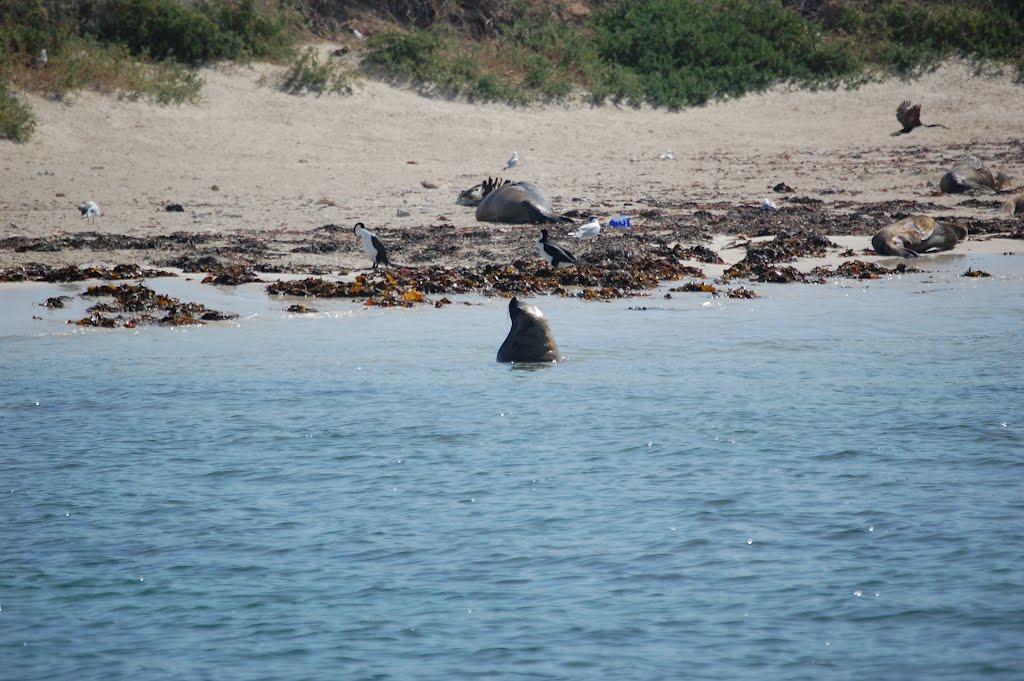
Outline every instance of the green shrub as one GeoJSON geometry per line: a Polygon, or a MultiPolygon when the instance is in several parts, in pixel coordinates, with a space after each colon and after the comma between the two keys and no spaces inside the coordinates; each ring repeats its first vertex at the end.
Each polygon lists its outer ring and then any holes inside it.
{"type": "Polygon", "coordinates": [[[20,143],[26,142],[31,138],[36,126],[36,121],[29,106],[9,88],[8,84],[0,79],[0,138],[20,143]]]}
{"type": "Polygon", "coordinates": [[[105,0],[94,20],[95,30],[102,41],[124,44],[136,55],[146,54],[157,59],[173,59],[186,64],[197,64],[219,59],[241,59],[255,57],[281,58],[292,53],[296,39],[286,15],[258,9],[254,0],[203,2],[191,5],[174,0],[105,0]]]}
{"type": "Polygon", "coordinates": [[[854,73],[858,63],[851,51],[840,44],[822,40],[812,24],[785,8],[776,0],[623,0],[595,16],[595,41],[602,59],[636,73],[645,98],[655,104],[673,107],[701,104],[714,97],[740,95],[746,92],[760,90],[780,81],[815,82],[835,80],[854,73]]]}
{"type": "Polygon", "coordinates": [[[320,63],[316,48],[311,47],[300,54],[281,80],[281,89],[292,94],[299,94],[307,92],[319,95],[330,93],[348,94],[352,92],[351,82],[352,74],[336,63],[329,61],[320,63]]]}
{"type": "Polygon", "coordinates": [[[368,40],[366,56],[367,61],[382,68],[390,77],[411,77],[429,81],[436,75],[436,69],[442,42],[438,34],[432,31],[419,30],[408,33],[396,32],[378,33],[368,40]]]}

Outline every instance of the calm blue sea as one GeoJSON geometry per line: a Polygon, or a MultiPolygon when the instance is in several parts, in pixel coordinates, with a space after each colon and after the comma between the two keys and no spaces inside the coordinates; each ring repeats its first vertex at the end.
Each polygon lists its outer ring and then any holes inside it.
{"type": "Polygon", "coordinates": [[[159,291],[243,315],[237,322],[188,329],[80,330],[62,323],[85,309],[46,310],[37,303],[82,286],[5,285],[0,299],[0,678],[13,680],[661,679],[951,679],[1024,679],[1024,256],[974,255],[921,259],[929,273],[876,281],[758,287],[759,300],[727,300],[696,293],[603,303],[534,297],[548,318],[567,361],[538,369],[498,365],[493,359],[508,326],[505,300],[463,299],[445,309],[369,310],[347,301],[312,301],[321,314],[301,317],[283,311],[292,300],[267,297],[259,285],[221,290],[173,278],[150,281],[159,291]],[[993,273],[987,280],[958,277],[969,265],[993,273]]]}

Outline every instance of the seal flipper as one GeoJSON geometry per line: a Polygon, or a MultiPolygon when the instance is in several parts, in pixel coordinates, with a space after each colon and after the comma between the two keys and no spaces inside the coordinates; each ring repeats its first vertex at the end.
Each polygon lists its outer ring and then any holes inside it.
{"type": "Polygon", "coordinates": [[[519,203],[530,215],[530,220],[532,224],[561,223],[575,224],[573,220],[559,216],[546,213],[541,211],[535,204],[528,200],[524,200],[519,203]]]}

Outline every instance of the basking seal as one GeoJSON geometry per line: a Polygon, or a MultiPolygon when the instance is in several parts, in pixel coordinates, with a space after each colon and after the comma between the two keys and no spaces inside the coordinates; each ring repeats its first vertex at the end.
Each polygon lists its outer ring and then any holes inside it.
{"type": "Polygon", "coordinates": [[[509,304],[509,314],[511,321],[511,328],[505,340],[500,347],[497,354],[497,361],[504,363],[522,363],[557,362],[562,359],[550,329],[542,313],[536,306],[523,303],[516,297],[512,297],[509,304]]]}
{"type": "Polygon", "coordinates": [[[903,257],[918,257],[919,254],[934,251],[951,250],[958,242],[967,239],[967,229],[963,227],[946,225],[936,222],[933,218],[919,215],[905,218],[882,229],[872,237],[872,247],[878,254],[903,257]]]}
{"type": "Polygon", "coordinates": [[[1009,187],[1010,181],[1008,177],[1001,172],[994,172],[986,167],[977,156],[969,155],[960,159],[951,170],[944,174],[940,180],[940,190],[945,193],[958,193],[968,191],[975,191],[998,192],[1009,187]]]}
{"type": "Polygon", "coordinates": [[[565,218],[556,214],[550,202],[544,194],[535,184],[525,181],[512,182],[489,178],[482,183],[460,193],[458,203],[462,205],[476,205],[476,220],[486,222],[496,222],[516,224],[561,223],[573,223],[571,219],[565,218]]]}
{"type": "Polygon", "coordinates": [[[1001,210],[1006,213],[1013,214],[1017,214],[1024,213],[1024,193],[1018,193],[1009,197],[1002,207],[1001,210]]]}

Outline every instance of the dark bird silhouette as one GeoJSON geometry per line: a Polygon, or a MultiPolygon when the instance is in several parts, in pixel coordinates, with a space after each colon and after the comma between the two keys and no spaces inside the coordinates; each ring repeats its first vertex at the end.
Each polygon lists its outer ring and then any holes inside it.
{"type": "Polygon", "coordinates": [[[568,265],[577,263],[575,257],[564,248],[549,241],[548,240],[548,231],[542,228],[541,235],[537,240],[537,246],[542,256],[552,268],[556,269],[563,264],[568,265]]]}
{"type": "Polygon", "coordinates": [[[898,107],[896,113],[897,120],[904,127],[900,130],[890,135],[895,136],[908,133],[917,127],[947,127],[941,124],[923,124],[920,119],[921,109],[921,104],[914,105],[908,100],[904,100],[898,107]]]}

